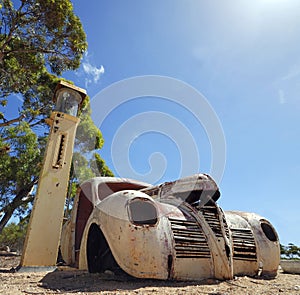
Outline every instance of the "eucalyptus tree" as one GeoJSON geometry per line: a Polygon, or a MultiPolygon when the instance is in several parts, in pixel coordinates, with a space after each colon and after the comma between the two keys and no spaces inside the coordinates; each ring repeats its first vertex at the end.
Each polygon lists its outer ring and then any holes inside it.
{"type": "MultiPolygon", "coordinates": [[[[42,163],[43,154],[49,129],[45,121],[53,108],[52,96],[60,75],[66,71],[77,69],[87,48],[86,36],[80,20],[75,14],[70,0],[22,0],[18,1],[0,0],[0,233],[13,214],[23,215],[27,213],[34,198],[34,190],[42,163]],[[22,102],[16,111],[15,117],[7,116],[6,107],[13,95],[17,95],[22,102]]],[[[76,151],[83,159],[86,153],[102,148],[103,143],[102,134],[92,121],[88,99],[81,114],[81,120],[76,141],[77,147],[76,151]]],[[[83,166],[78,171],[81,179],[72,174],[71,178],[79,181],[86,177],[95,175],[89,167],[83,166]]]]}

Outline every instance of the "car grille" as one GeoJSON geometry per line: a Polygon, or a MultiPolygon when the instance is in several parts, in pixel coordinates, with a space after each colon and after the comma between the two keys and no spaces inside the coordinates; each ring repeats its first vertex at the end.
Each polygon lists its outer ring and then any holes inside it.
{"type": "Polygon", "coordinates": [[[235,228],[231,228],[233,244],[233,259],[242,260],[255,260],[257,259],[256,246],[252,231],[249,229],[245,229],[241,228],[239,229],[235,228]]]}
{"type": "Polygon", "coordinates": [[[200,226],[198,225],[196,221],[190,220],[183,220],[172,218],[168,218],[171,224],[171,228],[174,236],[175,244],[176,258],[211,258],[210,250],[205,237],[200,226]]]}

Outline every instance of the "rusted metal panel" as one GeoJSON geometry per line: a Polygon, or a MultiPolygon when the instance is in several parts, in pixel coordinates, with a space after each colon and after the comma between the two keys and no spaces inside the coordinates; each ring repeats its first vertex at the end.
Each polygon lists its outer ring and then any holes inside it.
{"type": "Polygon", "coordinates": [[[64,224],[62,231],[61,249],[62,255],[66,263],[73,266],[78,266],[78,262],[83,232],[89,217],[95,207],[106,197],[115,192],[127,188],[132,188],[139,189],[152,186],[146,183],[129,179],[113,177],[96,177],[82,183],[78,189],[75,197],[70,219],[64,224]]]}
{"type": "Polygon", "coordinates": [[[157,224],[153,225],[135,225],[130,221],[127,209],[129,199],[138,197],[142,198],[151,199],[147,195],[132,191],[124,191],[119,193],[115,193],[113,197],[109,197],[101,202],[100,215],[101,217],[99,223],[103,232],[106,237],[112,252],[116,260],[123,270],[136,277],[145,278],[149,277],[154,278],[167,279],[169,275],[168,270],[168,260],[169,255],[173,255],[171,236],[168,232],[169,228],[166,218],[159,218],[157,224]],[[113,209],[118,206],[118,210],[113,209]]]}
{"type": "Polygon", "coordinates": [[[218,188],[216,184],[210,176],[205,174],[197,174],[191,176],[185,177],[175,181],[169,182],[167,182],[162,185],[160,185],[161,188],[160,193],[160,197],[171,195],[175,193],[185,192],[198,191],[208,190],[213,191],[218,191],[218,188]]]}
{"type": "Polygon", "coordinates": [[[280,250],[280,246],[276,232],[274,229],[275,240],[271,241],[265,234],[262,229],[262,224],[271,224],[266,220],[257,214],[237,211],[228,211],[224,213],[229,223],[232,239],[233,251],[234,255],[233,259],[234,265],[234,272],[238,275],[256,275],[274,277],[276,276],[279,264],[280,250]]]}
{"type": "Polygon", "coordinates": [[[169,217],[169,219],[173,235],[175,252],[173,272],[172,277],[174,279],[189,280],[193,280],[201,278],[208,278],[213,276],[213,269],[211,253],[205,234],[197,222],[191,219],[189,220],[169,217]]]}
{"type": "Polygon", "coordinates": [[[278,237],[276,232],[272,225],[266,219],[259,215],[254,213],[236,212],[236,213],[243,218],[250,224],[257,247],[257,251],[258,271],[259,275],[269,277],[276,277],[280,259],[280,245],[278,237]],[[263,229],[262,225],[267,225],[272,232],[272,237],[268,236],[263,229]]]}

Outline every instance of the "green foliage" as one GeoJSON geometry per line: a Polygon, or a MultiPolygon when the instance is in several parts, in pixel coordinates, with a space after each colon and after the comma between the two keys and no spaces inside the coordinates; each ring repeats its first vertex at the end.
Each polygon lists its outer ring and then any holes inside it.
{"type": "Polygon", "coordinates": [[[90,159],[89,160],[79,152],[74,152],[73,157],[72,170],[71,174],[74,180],[75,178],[77,183],[80,183],[84,181],[93,177],[104,176],[113,177],[114,175],[105,162],[98,153],[93,153],[90,159]]]}
{"type": "Polygon", "coordinates": [[[106,176],[113,177],[114,175],[110,169],[108,167],[105,162],[100,156],[99,154],[95,153],[94,153],[93,157],[90,162],[90,166],[92,170],[95,174],[97,176],[106,176]]]}
{"type": "Polygon", "coordinates": [[[85,103],[85,104],[80,114],[80,123],[77,129],[76,136],[76,140],[75,145],[80,149],[82,153],[87,153],[96,149],[101,149],[104,143],[104,142],[101,131],[95,126],[91,118],[91,113],[90,106],[89,97],[87,97],[85,103]]]}
{"type": "Polygon", "coordinates": [[[292,243],[290,243],[286,246],[282,245],[280,245],[281,258],[288,259],[300,259],[300,247],[297,246],[292,243]]]}
{"type": "Polygon", "coordinates": [[[32,130],[27,122],[22,122],[16,126],[10,126],[4,129],[1,137],[0,138],[0,146],[9,145],[10,149],[10,153],[3,153],[0,159],[0,170],[1,174],[0,181],[0,206],[2,207],[8,204],[11,195],[16,195],[24,185],[27,185],[32,182],[32,178],[38,174],[39,170],[39,164],[41,161],[41,156],[39,143],[37,135],[32,130]]]}
{"type": "Polygon", "coordinates": [[[88,160],[87,159],[81,152],[74,152],[73,155],[72,165],[71,178],[72,179],[78,184],[82,182],[95,176],[92,170],[90,169],[88,160]]]}
{"type": "Polygon", "coordinates": [[[39,173],[41,158],[41,152],[40,142],[42,142],[31,129],[28,123],[24,121],[15,126],[9,126],[3,129],[0,138],[0,148],[5,151],[1,153],[0,162],[0,210],[3,214],[0,224],[0,233],[13,214],[21,216],[28,214],[29,205],[33,198],[31,191],[39,173]]]}
{"type": "Polygon", "coordinates": [[[73,12],[73,7],[71,1],[67,0],[54,1],[52,0],[34,0],[20,1],[18,6],[14,7],[12,1],[6,0],[0,0],[0,8],[1,28],[0,35],[0,79],[1,83],[0,96],[4,97],[15,92],[20,93],[24,93],[37,83],[41,75],[49,69],[54,74],[59,75],[64,71],[78,68],[83,54],[87,48],[86,36],[79,18],[73,12]]]}
{"type": "Polygon", "coordinates": [[[9,247],[11,251],[16,251],[20,252],[22,249],[26,233],[27,225],[27,223],[21,223],[17,224],[15,223],[11,223],[5,227],[2,232],[0,236],[0,248],[4,248],[8,246],[9,247]]]}

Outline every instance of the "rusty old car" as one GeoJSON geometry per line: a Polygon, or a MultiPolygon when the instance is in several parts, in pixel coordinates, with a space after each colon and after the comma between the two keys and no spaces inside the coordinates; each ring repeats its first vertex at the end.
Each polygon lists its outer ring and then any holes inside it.
{"type": "Polygon", "coordinates": [[[146,278],[166,280],[199,280],[208,278],[229,279],[239,275],[258,276],[272,278],[276,276],[280,260],[280,246],[277,233],[270,222],[257,214],[237,211],[222,211],[217,202],[220,196],[220,191],[214,180],[208,174],[196,174],[176,181],[153,185],[134,180],[112,177],[97,177],[82,183],[77,193],[70,219],[64,224],[61,242],[61,253],[66,263],[91,272],[112,272],[116,274],[124,273],[137,278],[146,278]]]}

